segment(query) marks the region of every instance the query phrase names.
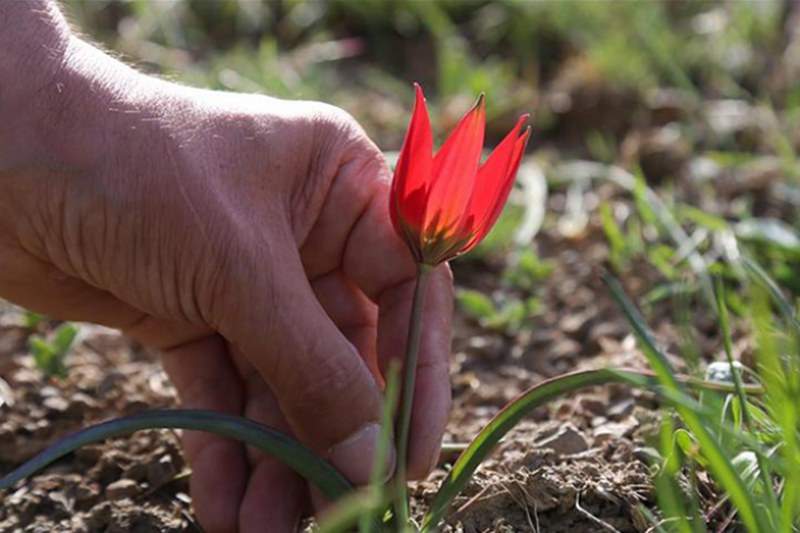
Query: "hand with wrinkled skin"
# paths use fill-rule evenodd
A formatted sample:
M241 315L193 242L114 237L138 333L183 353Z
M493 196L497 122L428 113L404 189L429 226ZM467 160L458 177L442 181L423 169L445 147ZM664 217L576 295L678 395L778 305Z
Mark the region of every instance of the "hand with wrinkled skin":
M0 295L29 308L62 319L91 321L118 328L163 352L163 362L185 406L240 414L289 432L328 458L355 483L367 481L380 414L380 373L392 357L402 357L416 269L410 253L392 230L388 212L389 173L380 153L350 116L331 105L185 88L139 74L74 37L51 1L0 2ZM203 434L187 433L184 447L193 470L191 485L197 517L207 531L292 531L309 504L306 484L280 464L231 441ZM450 403L448 376L452 282L445 265L437 270L426 300L424 336L415 394L410 473L421 478L435 465Z

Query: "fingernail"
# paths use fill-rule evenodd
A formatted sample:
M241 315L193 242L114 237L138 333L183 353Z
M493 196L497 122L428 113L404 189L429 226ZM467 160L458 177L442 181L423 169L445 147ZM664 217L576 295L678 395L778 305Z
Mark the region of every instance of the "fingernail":
M375 459L375 455L378 449L381 430L381 426L376 423L368 423L332 448L330 454L331 463L352 482L357 485L363 485L369 482ZM394 447L390 442L386 461L387 477L394 473L395 455Z

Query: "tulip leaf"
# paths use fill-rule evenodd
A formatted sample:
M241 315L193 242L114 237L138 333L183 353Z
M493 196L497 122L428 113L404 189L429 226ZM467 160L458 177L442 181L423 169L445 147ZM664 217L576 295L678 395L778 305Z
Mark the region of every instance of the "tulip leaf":
M571 373L547 380L529 389L506 406L488 423L472 441L456 461L432 502L430 510L423 519L423 531L432 531L443 517L453 498L465 488L472 475L501 439L528 414L536 408L560 396L586 387L617 382L621 382L642 387L651 387L657 384L656 378L649 374L633 371L609 369L598 369Z
M118 418L91 426L63 438L0 480L0 490L9 488L19 481L32 475L82 446L114 437L126 435L144 429L179 429L203 431L237 440L260 450L279 460L313 484L330 500L336 500L352 491L353 487L334 467L310 450L292 438L278 431L245 418L210 411L174 409L149 411L127 417Z
M672 405L682 407L684 412L690 410L699 415L709 416L702 406L688 396L673 388L665 387L655 373L636 370L605 368L594 370L573 372L544 381L527 390L504 407L476 436L458 458L440 488L423 520L422 531L433 531L446 513L454 497L464 489L472 475L493 450L497 443L527 415L537 408L560 396L571 393L586 387L617 383L623 383L633 387L656 392L663 399ZM689 378L676 378L677 382L693 388L733 392L733 386ZM763 394L763 389L756 387L745 387L748 393ZM739 434L734 436L744 439L744 435Z

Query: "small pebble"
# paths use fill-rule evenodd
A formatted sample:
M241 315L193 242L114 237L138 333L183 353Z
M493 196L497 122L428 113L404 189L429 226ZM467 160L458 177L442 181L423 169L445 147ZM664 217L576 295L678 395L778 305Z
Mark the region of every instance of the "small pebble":
M92 508L87 517L86 518L86 523L91 531L104 531L111 520L112 516L112 510L110 502L106 501Z
M167 454L162 456L156 461L150 462L147 466L147 479L151 487L160 487L172 480L176 474L177 470L171 456Z
M587 450L589 446L585 438L575 427L570 424L565 424L553 435L538 442L537 446L544 448L551 448L560 455L570 455L582 452Z
M106 488L106 496L113 501L132 497L139 493L139 485L133 480L124 478L110 484Z
M47 396L43 402L43 406L52 414L62 414L66 412L69 407L69 403L61 396L54 396Z

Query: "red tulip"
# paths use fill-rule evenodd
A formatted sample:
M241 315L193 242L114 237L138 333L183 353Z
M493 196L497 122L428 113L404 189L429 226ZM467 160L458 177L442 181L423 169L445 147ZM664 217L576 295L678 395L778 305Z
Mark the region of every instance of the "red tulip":
M468 251L483 239L497 220L511 190L530 132L529 127L521 134L522 125L529 115L524 115L483 164L479 164L484 141L485 111L483 95L461 121L434 156L432 134L423 92L420 86L415 84L416 103L395 171L391 190L390 211L395 229L408 246L419 264L435 265Z

